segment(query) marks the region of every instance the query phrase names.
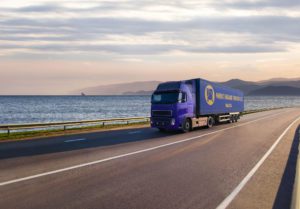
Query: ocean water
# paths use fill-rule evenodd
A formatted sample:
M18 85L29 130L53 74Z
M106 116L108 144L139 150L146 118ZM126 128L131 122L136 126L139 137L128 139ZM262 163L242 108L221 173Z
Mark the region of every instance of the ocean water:
M150 96L0 96L0 124L16 124L42 122L73 121L96 119L101 119L123 117L129 117L150 116ZM245 97L245 110L255 109L277 107L300 106L300 97L276 97L270 96L264 97L258 96L260 97Z

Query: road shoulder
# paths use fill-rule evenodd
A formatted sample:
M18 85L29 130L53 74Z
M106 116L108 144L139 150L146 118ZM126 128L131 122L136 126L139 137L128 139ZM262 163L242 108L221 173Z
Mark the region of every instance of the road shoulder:
M250 180L228 207L228 208L235 209L237 208L244 209L278 208L288 208L290 207L294 181L296 168L296 164L299 142L299 123L296 123L287 133L272 153L266 160L256 173Z

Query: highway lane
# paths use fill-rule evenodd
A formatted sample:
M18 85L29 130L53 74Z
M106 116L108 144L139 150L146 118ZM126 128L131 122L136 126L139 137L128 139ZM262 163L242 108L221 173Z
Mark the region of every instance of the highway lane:
M131 152L176 141L185 138L193 137L230 127L231 128L237 125L241 125L268 117L274 117L283 111L273 111L271 112L262 112L258 114L247 115L242 119L240 123L234 124L225 124L217 126L212 129L204 129L186 134L170 133L159 133L157 130L148 128L136 130L123 130L86 134L82 134L63 137L55 137L28 141L12 142L0 144L0 157L1 161L0 168L1 172L0 177L0 182L20 177L26 176L79 164ZM66 143L64 142L78 139L86 139L86 141L79 141L72 143Z
M239 123L219 125L211 129L204 129L185 134L163 134L148 128L133 130L126 130L58 137L20 142L0 143L0 183L32 175L108 158L154 147L158 148L71 170L6 185L0 187L0 204L6 208L214 208L233 190L265 153L284 130L300 113L300 109L284 109L247 115ZM67 143L68 139L73 141Z

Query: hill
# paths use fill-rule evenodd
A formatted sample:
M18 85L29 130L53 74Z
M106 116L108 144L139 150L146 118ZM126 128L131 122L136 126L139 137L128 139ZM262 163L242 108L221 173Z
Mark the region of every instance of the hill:
M294 79L275 78L268 80L256 82L240 80L241 79L232 79L225 82L219 82L220 84L243 91L245 95L297 95L300 88L300 80ZM161 81L146 81L144 82L137 82L123 83L108 85L102 85L81 89L75 90L69 94L76 95L80 95L82 91L87 95L150 95L155 89L160 82Z
M289 86L267 86L253 91L249 93L249 95L254 96L290 96L300 96L300 88L293 87Z
M144 91L130 92L124 92L123 95L151 95L153 92L153 90L149 91Z
M261 88L261 85L260 85L255 82L245 81L238 79L231 79L231 80L224 82L219 83L221 84L232 88L241 90L245 94L247 95L248 93L257 89Z
M300 79L300 77L296 78L284 78L280 77L278 78L274 78L266 80L259 81L259 83L263 83L278 82L282 82L295 81L299 81Z
M139 82L123 83L108 85L102 85L76 90L69 94L78 95L81 93L79 92L83 92L87 95L124 95L124 94L128 95L129 92L133 94L135 94L135 92L145 92L149 91L152 92L157 86L160 82L161 81L147 81L143 82Z

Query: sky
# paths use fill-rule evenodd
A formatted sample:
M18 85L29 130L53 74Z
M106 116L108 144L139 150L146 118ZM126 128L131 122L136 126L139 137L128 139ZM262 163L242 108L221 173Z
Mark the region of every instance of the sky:
M160 81L179 80L201 77L213 81L224 81L234 78L253 81L257 81L277 77L284 77L289 78L300 77L300 0L200 0L196 1L190 0L181 1L177 0L158 1L150 0L114 0L108 1L44 0L1 0L0 11L0 95L23 95L48 94L52 95L67 94L73 90L93 86L127 82L156 80Z

